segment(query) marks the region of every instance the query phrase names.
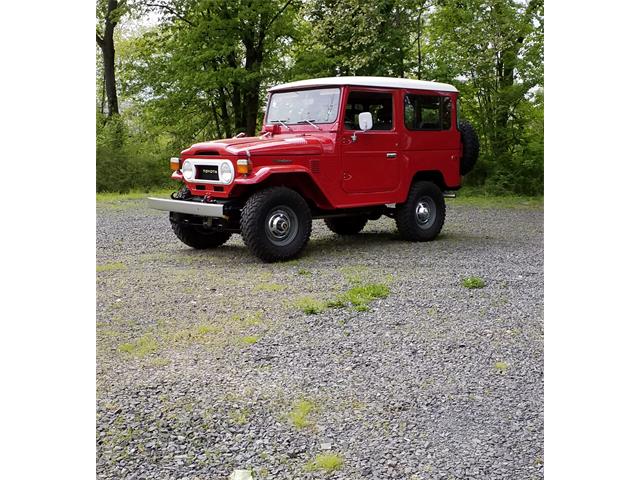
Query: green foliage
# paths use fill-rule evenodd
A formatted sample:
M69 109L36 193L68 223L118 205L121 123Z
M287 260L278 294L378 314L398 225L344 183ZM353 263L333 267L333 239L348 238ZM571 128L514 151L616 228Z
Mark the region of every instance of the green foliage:
M470 120L478 129L481 140L481 158L464 183L472 185L482 185L492 194L515 193L525 195L540 195L543 189L543 48L543 1L531 0L525 3L514 0L467 0L463 1L445 0L439 3L429 16L425 31L428 39L426 54L430 61L431 78L455 83L461 92L462 104L462 116Z
M241 338L241 342L245 344L250 345L257 343L259 341L260 337L256 336L245 336Z
M358 285L350 289L338 298L337 302L343 304L350 304L358 311L367 311L369 303L378 298L385 298L389 295L390 289L384 284L371 283L371 284Z
M123 353L128 354L135 357L143 357L152 353L156 351L158 347L157 341L150 335L146 335L130 343L126 343L119 345L118 350Z
M477 277L468 277L463 280L462 285L466 288L471 289L475 289L484 288L486 284L485 285L485 281L481 278Z
M495 363L495 369L500 373L504 373L508 370L508 366L509 367L507 363L503 361L499 361Z
M255 289L256 291L269 292L280 292L286 289L286 286L281 284L269 282L263 282L265 283L260 283L256 285Z
M323 470L328 473L330 473L341 468L344 463L343 457L338 454L332 453L323 453L318 455L304 466L307 471L314 471Z
M423 8L422 3L414 0L390 0L374 2L363 2L359 0L314 0L307 3L301 19L309 21L303 23L301 42L293 47L295 60L291 74L295 78L308 78L316 76L355 75L371 75L401 77L407 76L415 65L416 59L412 51L420 25L418 18Z
M307 400L300 400L295 402L291 411L288 416L288 417L291 422L295 427L301 429L310 426L311 424L308 418L311 412L315 409L315 405L311 402Z
M98 118L97 125L96 148L96 191L101 192L127 192L135 188L146 189L168 187L176 183L170 180L169 161L172 151L165 148L160 141L145 138L142 134L132 132L123 116L115 116L108 119Z
M231 422L237 425L245 425L248 421L249 414L250 412L248 408L238 409L234 410L229 413L229 418Z
M97 265L96 268L97 273L113 271L126 269L126 266L121 262L116 262L112 263L100 265Z
M311 297L301 297L295 302L295 306L301 310L306 314L316 314L321 313L326 309L326 304L321 301Z

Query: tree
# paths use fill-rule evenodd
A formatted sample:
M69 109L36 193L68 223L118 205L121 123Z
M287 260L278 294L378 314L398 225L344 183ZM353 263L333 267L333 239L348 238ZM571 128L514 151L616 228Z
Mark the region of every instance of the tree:
M373 2L363 2L359 0L311 0L307 5L304 18L308 23L304 37L299 38L299 43L296 47L294 73L295 77L346 75L374 75L400 77L412 76L416 67L416 61L412 52L418 36L419 15L423 2L415 0L384 0Z
M124 10L126 0L99 0L97 3L97 14L98 20L102 25L102 29L96 28L96 42L102 53L103 63L103 73L104 89L107 99L107 115L110 117L119 113L117 89L116 82L115 59L114 32L116 26Z
M252 135L256 132L262 87L275 73L294 30L294 18L300 3L293 0L276 0L269 2L258 2L251 0L155 0L144 4L162 15L160 26L137 40L138 56L127 63L126 90L140 102L147 103L165 118L169 125L181 127L186 122L191 124L181 134L189 130L193 135L230 136L242 131Z
M426 52L431 61L430 69L433 77L445 81L457 79L465 100L464 111L480 126L485 148L489 154L485 156L485 164L480 166L479 172L486 176L513 167L514 153L522 147L523 136L518 128L523 119L517 117L531 113L531 109L520 108L521 104L532 100L534 88L543 86L543 5L541 0L531 0L527 3L510 0L437 0L432 3L425 28L427 41Z

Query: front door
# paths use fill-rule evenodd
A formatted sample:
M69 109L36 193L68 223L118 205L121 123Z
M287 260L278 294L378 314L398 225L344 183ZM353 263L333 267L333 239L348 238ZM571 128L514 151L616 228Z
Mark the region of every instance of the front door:
M343 116L344 127L342 131L342 186L344 191L350 193L365 193L393 191L398 187L400 170L399 161L399 135L395 120L393 91L387 91L379 89L350 90ZM359 132L358 115L363 112L371 112L373 120L372 129L366 132ZM352 139L355 132L355 140Z

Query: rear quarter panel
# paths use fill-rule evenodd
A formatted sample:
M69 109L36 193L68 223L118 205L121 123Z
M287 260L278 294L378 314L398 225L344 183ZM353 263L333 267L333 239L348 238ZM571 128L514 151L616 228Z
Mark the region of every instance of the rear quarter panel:
M407 174L404 178L409 180L405 190L404 200L412 179L417 172L424 171L440 171L448 188L456 188L460 186L459 164L461 152L460 135L456 125L456 99L458 94L454 92L427 92L423 90L404 90L401 96L402 114L399 122L402 133L399 148L407 164ZM428 131L424 130L409 130L404 124L404 98L405 94L446 96L451 98L452 108L451 127L447 130Z

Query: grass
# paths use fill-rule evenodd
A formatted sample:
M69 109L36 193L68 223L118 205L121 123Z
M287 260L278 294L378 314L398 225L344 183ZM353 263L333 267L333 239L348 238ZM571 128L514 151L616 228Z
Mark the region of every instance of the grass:
M311 272L309 270L302 268L298 270L297 274L302 276L306 276L311 275Z
M456 192L457 198L449 200L455 205L463 205L484 208L542 208L544 205L544 196L529 196L507 195L501 196L488 194L480 189L469 187L463 187L460 191Z
M171 193L177 190L178 187L174 188L164 189L158 189L147 191L136 190L128 193L106 192L96 193L96 202L101 203L118 201L142 199L150 196L154 196L164 198L168 198Z
M302 297L294 302L294 305L305 313L309 315L322 313L327 307L326 303L314 298L310 297Z
M293 304L298 308L307 314L317 314L322 312L328 308L336 309L351 306L357 311L368 311L370 302L380 298L385 298L389 295L390 291L387 285L380 283L370 283L368 284L358 284L345 292L332 299L326 301L322 301L311 297L301 297Z
M147 334L131 343L125 343L118 346L118 350L123 353L140 358L155 352L158 348L158 343L151 335Z
M312 402L303 399L298 401L294 404L292 409L288 416L292 424L297 428L301 429L312 425L308 418L309 414L316 408Z
M176 331L168 332L166 336L169 341L173 343L185 344L196 343L208 343L214 334L220 333L222 331L221 327L215 325L202 323L204 324L196 325Z
M250 312L243 315L235 314L230 318L230 322L243 327L260 325L263 320L264 315L262 311L257 311L255 312Z
M279 292L285 290L286 286L284 285L279 284L275 283L266 282L264 283L260 283L256 285L255 289L256 291L271 292Z
M257 343L259 341L260 337L256 336L245 336L241 338L241 342L245 344L250 345Z
M543 196L496 195L488 194L482 189L467 186L456 192L457 198L448 201L454 202L457 205L465 205L486 208L498 207L505 208L543 208L544 200ZM142 199L151 196L166 198L179 187L176 183L176 188L158 189L154 189L149 191L135 190L128 193L124 193L104 192L96 194L96 203L108 203ZM300 261L296 259L286 263L293 264Z
M502 361L497 361L494 366L499 373L504 373L508 370L509 366L506 362Z
M96 268L97 273L104 272L122 270L126 269L126 266L121 262L113 262L115 263L110 263L101 265L97 265Z
M229 418L234 424L239 425L245 425L248 421L248 417L249 411L247 408L233 410L229 414Z
M317 455L314 459L308 462L305 467L305 470L310 471L314 471L323 470L328 473L330 473L341 468L344 463L343 457L338 454L332 453L323 453Z
M366 311L370 308L368 306L373 300L381 298L386 298L390 292L389 287L383 284L375 283L370 283L353 287L343 294L337 299L337 304L344 303L352 305L355 310L360 311Z
M463 280L462 285L466 288L471 289L475 289L484 288L486 285L485 281L482 278L478 277L468 277Z

